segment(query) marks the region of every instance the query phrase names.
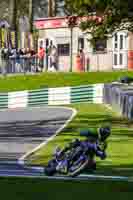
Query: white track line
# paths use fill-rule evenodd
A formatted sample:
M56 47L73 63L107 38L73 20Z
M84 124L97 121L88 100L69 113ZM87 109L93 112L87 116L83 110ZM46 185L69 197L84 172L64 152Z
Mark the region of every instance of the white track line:
M111 176L97 175L86 174L82 174L78 176L82 178L96 179L99 180L97 179L102 180L124 180L122 181L127 180L129 179L129 177L123 176Z
M73 112L72 116L67 120L65 124L63 124L63 126L58 129L55 134L50 137L38 146L32 150L28 152L20 158L19 158L17 162L18 162L18 164L24 165L24 161L26 157L35 152L44 146L49 142L53 140L57 135L57 134L63 130L72 120L75 116L76 116L77 112L75 109L67 107L52 106L51 108L50 106L50 110L52 108L65 108L69 110L72 110Z

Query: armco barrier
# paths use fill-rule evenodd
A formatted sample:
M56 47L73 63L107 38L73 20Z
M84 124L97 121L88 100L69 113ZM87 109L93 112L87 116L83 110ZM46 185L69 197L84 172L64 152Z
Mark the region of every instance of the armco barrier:
M4 93L0 93L0 109L4 109L9 108L9 109L18 108L23 108L36 106L53 105L65 105L75 103L85 102L94 103L103 103L103 92L104 84L96 84L92 85L88 85L71 87L64 87L50 88L46 88L27 91L29 90L14 92Z
M133 120L133 85L122 84L120 83L113 83L111 84L105 84L103 94L104 103L111 105L114 110L118 112L123 116L131 120Z
M129 118L129 119L133 119L133 85L128 85L120 83L113 83L109 84L98 84L88 85L69 87L46 88L45 88L27 91L29 90L14 92L4 93L0 93L0 109L7 109L32 107L36 106L55 105L65 105L69 104L86 102L91 103L97 103L101 104L103 103L111 105L114 110L118 112L122 115Z
M8 94L6 93L1 93L0 96L0 109L4 109L8 108Z

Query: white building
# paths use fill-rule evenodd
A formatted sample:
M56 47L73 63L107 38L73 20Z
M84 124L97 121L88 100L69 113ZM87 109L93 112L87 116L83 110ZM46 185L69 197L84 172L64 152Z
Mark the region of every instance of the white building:
M116 33L106 41L99 41L95 49L91 46L87 39L88 39L88 35L86 35L78 28L80 27L74 27L73 30L73 64L72 71L77 71L76 66L77 68L76 61L76 56L79 48L83 48L84 50L85 55L86 59L86 71L111 71L112 69L116 70L120 69L121 70L125 70L129 67L130 69L132 64L128 62L128 54L129 56L130 62L131 62L131 51L133 47L131 40L133 41L133 39L132 34L128 33L127 31L119 32ZM70 71L70 63L71 41L71 33L70 29L67 24L67 21L65 17L56 17L52 18L48 18L40 19L35 20L35 25L36 27L39 31L39 42L42 40L45 48L52 40L54 45L55 44L58 49L59 61L59 70L62 71Z

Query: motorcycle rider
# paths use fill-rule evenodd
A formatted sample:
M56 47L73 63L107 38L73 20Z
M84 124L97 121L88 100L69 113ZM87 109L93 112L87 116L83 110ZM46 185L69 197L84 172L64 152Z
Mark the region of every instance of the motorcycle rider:
M71 149L71 150L76 147L78 147L75 153L71 155L73 157L69 156L69 160L70 158L71 162L74 162L76 159L77 165L79 161L80 163L80 154L81 156L83 152L88 151L89 151L90 158L90 162L92 162L92 169L96 169L96 163L94 159L94 153L95 151L95 155L101 158L101 159L105 159L106 157L106 153L105 151L107 147L107 140L106 142L107 137L111 134L111 129L109 125L105 125L98 128L90 128L86 131L87 130L80 132L81 137L82 136L86 136L87 137L86 141L81 141L78 139L77 138L72 141L72 142L65 146L64 151L62 152L66 152L66 151Z
M105 125L103 126L102 126L98 128L88 128L87 130L83 130L80 132L80 136L84 136L87 137L87 141L88 140L92 143L96 143L97 141L97 147L98 145L102 147L103 148L98 147L102 150L105 150L107 148L107 144L106 140L109 136L111 133L111 129L109 125ZM81 142L78 138L77 138L73 140L65 146L63 150L61 150L61 154L62 154L67 151L78 146L80 146ZM56 148L55 153L60 152L60 148L58 146L57 149Z
M67 174L67 170L71 163L76 161L77 162L77 166L80 161L82 153L89 151L90 160L89 165L89 169L90 167L90 162L92 162L92 169L96 169L96 163L94 159L94 154L102 159L106 159L106 155L105 151L107 147L107 143L106 141L107 137L111 134L111 130L110 126L106 125L107 126L102 126L98 128L90 128L86 130L81 131L79 135L87 137L87 139L83 141L80 140L76 138L77 139L75 139L64 147L63 149L57 148L54 155L54 159L52 161L53 168L50 163L46 169L46 174L51 175L56 171L56 165L53 163L56 163L56 160L62 160L62 156L63 157L67 155L67 162L60 171L65 174ZM76 152L75 150L76 148Z

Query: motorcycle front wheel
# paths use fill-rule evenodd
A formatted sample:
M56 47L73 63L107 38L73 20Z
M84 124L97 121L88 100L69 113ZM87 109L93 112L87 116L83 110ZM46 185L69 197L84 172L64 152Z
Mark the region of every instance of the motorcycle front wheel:
M56 172L56 168L57 164L55 160L56 159L53 159L49 161L47 166L46 166L44 171L45 173L45 175L49 176L53 176Z

